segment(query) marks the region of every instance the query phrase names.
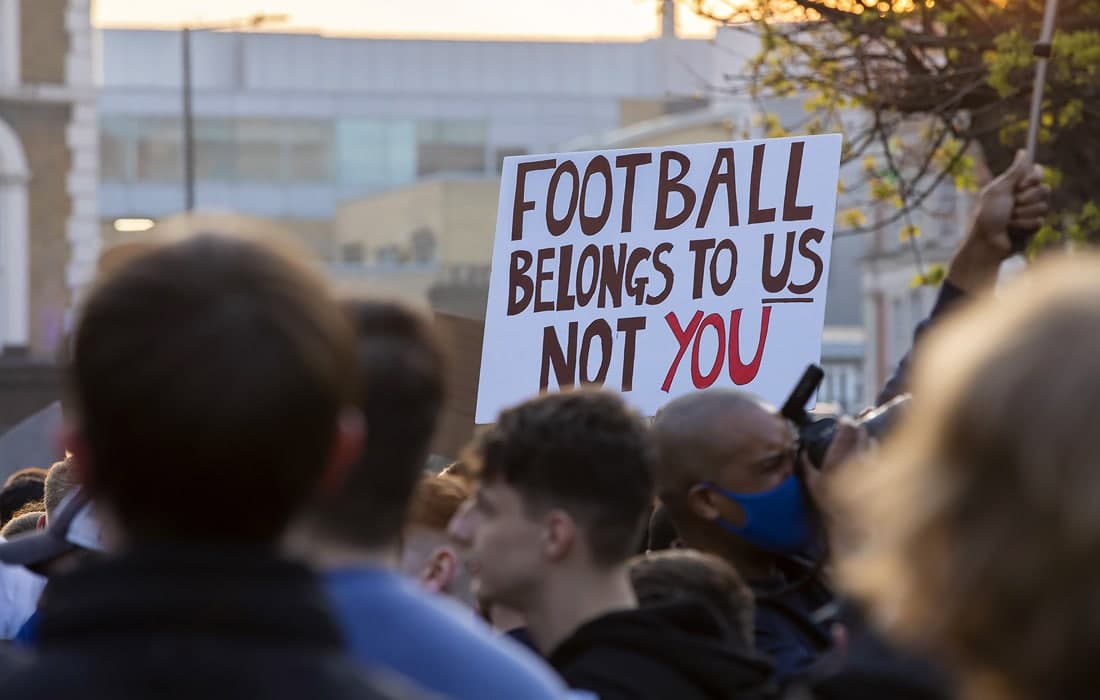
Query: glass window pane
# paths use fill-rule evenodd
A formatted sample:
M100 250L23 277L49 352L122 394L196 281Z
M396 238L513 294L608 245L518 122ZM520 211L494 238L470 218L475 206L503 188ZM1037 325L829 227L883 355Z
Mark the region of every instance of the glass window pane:
M330 120L297 120L284 122L283 139L287 161L287 176L289 182L328 182L332 181L333 126Z
M204 118L195 120L194 130L195 148L195 167L197 179L218 182L230 182L236 179L234 129L234 122L228 119Z
M237 181L245 183L279 183L284 181L282 152L279 143L263 143L243 142L236 145L236 159Z
M485 170L485 159L487 127L484 122L473 120L428 120L417 124L417 174L422 175L443 172L481 172Z
M163 183L178 183L182 181L182 150L181 145L182 137L180 119L151 118L142 120L137 125L136 179L140 180Z
M420 176L443 172L480 172L484 170L484 148L480 146L434 143L421 143L418 147L417 162L418 166L417 171Z
M99 149L99 159L101 179L106 182L117 183L123 183L129 181L129 156L130 146L129 142L119 135L104 131L100 134Z
M336 155L338 179L342 185L359 187L366 192L412 181L415 172L416 146L416 128L411 122L374 119L345 119L339 121L336 128Z

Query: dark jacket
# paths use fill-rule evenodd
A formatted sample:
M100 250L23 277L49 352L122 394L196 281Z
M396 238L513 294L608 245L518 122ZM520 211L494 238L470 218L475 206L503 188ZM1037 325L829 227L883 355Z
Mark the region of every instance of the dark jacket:
M811 563L793 557L780 562L775 576L769 579L748 581L755 597L754 632L756 651L774 663L778 679L783 682L813 675L820 667L830 665L829 653L833 647L831 628L835 621L836 600L834 594L824 582L820 571Z
M549 661L571 687L597 693L601 700L746 700L771 697L771 670L767 662L738 650L732 634L703 603L680 602L608 614L581 626L549 656Z
M175 546L138 549L120 557L87 564L74 574L53 578L46 588L32 662L4 679L3 699L72 697L84 700L130 698L217 698L356 699L424 698L419 694L408 694L405 683L365 674L343 656L341 639L309 570L268 553L249 549L218 551Z
M881 405L909 391L910 368L912 354L918 347L923 336L946 315L952 310L962 304L967 298L966 292L945 281L941 287L934 305L928 318L918 324L914 331L912 349L902 358L876 399L876 405Z
M931 660L896 647L880 635L854 606L848 605L841 611L840 622L847 632L848 644L840 664L808 684L814 700L879 700L885 698L892 700L952 700L955 696L954 684L948 674Z

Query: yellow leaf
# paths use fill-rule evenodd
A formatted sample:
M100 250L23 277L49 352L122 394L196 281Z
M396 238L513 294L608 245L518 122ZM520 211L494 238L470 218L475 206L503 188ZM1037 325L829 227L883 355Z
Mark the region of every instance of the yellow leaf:
M866 219L863 213L858 209L849 209L841 213L840 218L843 225L850 228L856 228L862 226L866 223Z
M903 227L899 233L899 240L902 242L906 242L912 239L919 238L921 232L918 226L910 224Z

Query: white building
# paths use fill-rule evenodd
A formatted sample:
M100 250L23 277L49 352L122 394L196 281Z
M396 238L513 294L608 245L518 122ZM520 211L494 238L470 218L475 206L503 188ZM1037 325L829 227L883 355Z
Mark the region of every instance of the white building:
M51 356L64 333L71 307L93 275L98 252L96 95L93 77L93 50L89 0L0 0L0 355L40 359Z
M199 208L231 207L248 213L292 219L331 218L339 201L414 181L441 171L493 171L505 155L552 150L559 142L673 110L697 105L690 97L701 87L689 67L704 65L711 48L703 41L596 43L442 41L328 38L312 35L197 33L193 35L194 100ZM182 209L181 108L181 34L177 32L105 30L102 35L104 89L101 98L103 210L104 217L158 217Z
M750 123L750 107L744 100L718 97L714 89L753 52L728 33L717 41L678 39L667 25L664 37L638 42L538 42L407 40L268 34L194 33L193 68L198 209L224 209L277 219L311 240L322 253L336 259L332 222L339 203L408 184L438 173L495 173L506 155L547 152L584 139L596 143L631 129L659 128L662 123L729 120L729 139ZM180 32L108 30L102 32L101 155L100 208L105 235L117 219L159 219L183 209ZM823 398L857 410L875 388L866 386L862 360L863 307L859 263L866 242L848 237L834 246L827 315L825 363L832 377Z

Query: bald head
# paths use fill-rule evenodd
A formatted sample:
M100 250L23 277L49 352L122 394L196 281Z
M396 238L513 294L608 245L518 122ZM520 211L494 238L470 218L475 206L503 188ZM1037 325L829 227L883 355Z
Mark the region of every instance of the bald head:
M759 458L767 458L775 449L787 447L793 437L785 421L778 416L774 408L751 393L733 389L712 389L687 395L670 403L660 411L654 421L653 432L658 451L657 487L662 499L671 506L693 486L702 482L733 482L734 490L751 493L756 490L750 469Z

